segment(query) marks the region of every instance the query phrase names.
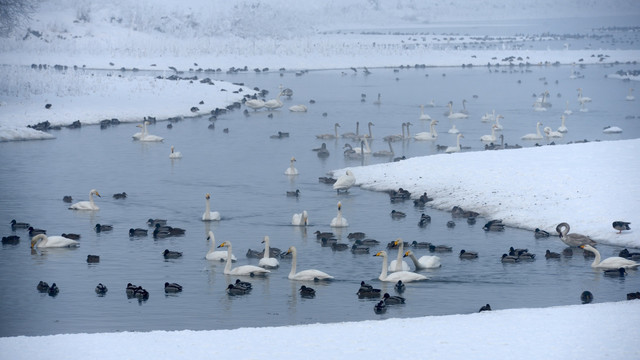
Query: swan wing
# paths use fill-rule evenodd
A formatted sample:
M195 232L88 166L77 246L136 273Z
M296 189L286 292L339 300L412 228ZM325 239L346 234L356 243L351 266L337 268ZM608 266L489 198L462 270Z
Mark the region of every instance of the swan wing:
M408 282L425 280L429 279L426 276L412 272L406 271L398 271L400 272L395 272L389 275L382 281L389 282L397 282L398 280L402 280L402 282L408 283Z
M294 275L289 277L289 278L293 280L308 281L313 281L316 279L322 280L327 279L333 279L334 277L322 271L313 269L305 270L299 272Z
M270 271L257 266L251 265L242 265L244 266L239 266L233 269L227 273L224 274L233 275L249 276L253 274L256 275L265 275L269 273L270 273Z

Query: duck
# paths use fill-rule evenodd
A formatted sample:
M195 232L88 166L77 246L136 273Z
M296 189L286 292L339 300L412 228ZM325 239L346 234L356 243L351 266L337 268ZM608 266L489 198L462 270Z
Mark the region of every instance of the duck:
M163 251L163 255L165 259L173 259L178 258L182 256L182 252L172 251L166 249Z
M618 230L618 234L619 234L624 230L630 230L630 222L618 221L614 221L612 224L613 228L616 230Z
M148 226L152 227L156 227L158 224L162 226L166 225L167 221L168 220L162 219L155 219L149 218L147 221Z
M311 298L315 297L316 292L315 291L313 288L308 287L304 285L302 285L299 290L301 297L307 298Z
M537 122L536 127L536 132L534 135L533 133L527 134L521 137L522 140L542 140L543 138L542 134L540 132L540 128L543 124L541 122Z
M108 288L104 285L101 283L100 283L96 286L95 291L96 293L100 295L105 295L108 290Z
M80 234L70 233L62 233L61 236L62 236L69 239L75 240L79 240L81 236Z
M37 286L37 290L42 293L47 292L49 292L48 291L50 287L47 282L41 281L40 280Z
M129 231L129 235L130 237L139 236L146 236L148 235L148 231L147 229L137 228L130 228Z
M495 220L491 220L488 222L483 226L483 230L488 231L503 231L504 229L504 225L500 219L493 219Z
M586 244L579 247L595 254L595 258L591 266L592 268L605 269L616 269L620 268L631 269L637 269L640 265L640 263L635 262L635 261L620 257L611 257L601 260L601 256L597 249L596 249L590 245Z
M265 245L264 253L263 257L259 260L258 266L259 266L266 269L274 269L279 267L279 261L274 257L270 257L271 252L270 251L270 240L269 236L264 236L262 243L266 244Z
M78 241L60 236L49 236L49 237L45 234L36 234L31 240L31 248L51 248L74 247L78 247L80 243Z
M419 228L420 227L425 227L431 222L431 218L429 215L422 213L418 223Z
M64 196L63 197L63 202L67 203L71 203L73 201L72 196L66 195Z
M403 293L405 291L406 287L402 280L398 280L398 281L394 286L395 291L399 293Z
M443 245L430 245L429 247L429 251L432 252L450 252L452 251L452 247Z
M587 304L592 302L594 297L593 298L593 294L589 291L582 291L580 299L581 297L582 304Z
M224 250L216 250L216 243L214 233L210 230L208 234L207 240L210 241L210 247L208 251L205 256L206 260L214 261L218 261L222 262L227 260L228 251ZM232 263L238 260L232 253L231 255Z
M391 282L395 283L399 280L401 280L405 283L416 281L420 281L429 279L426 276L408 271L399 271L389 274L388 273L387 255L386 251L380 251L373 256L382 257L383 259L382 266L382 270L378 279L384 282Z
M166 293L174 293L181 292L182 290L182 286L176 283L171 283L165 282L164 287L165 294Z
M131 283L128 283L125 289L125 291L128 297L133 297L136 289L140 288L140 287Z
M55 297L59 292L60 291L56 283L52 283L52 284L47 291L49 296L51 296Z
M99 197L102 197L96 189L92 189L89 194L90 200L88 201L81 201L71 205L68 209L77 210L84 210L95 211L99 210L99 208L94 202L93 196L95 195Z
M328 151L326 143L322 143L320 148L314 149L312 150L317 152L317 156L321 158L325 158L329 156L330 156L330 152Z
M375 305L374 306L374 312L377 314L382 314L386 312L386 306L385 302L381 300Z
M337 193L340 193L341 191L346 192L355 184L356 180L354 175L351 170L346 170L345 174L340 176L333 185L333 189L337 191Z
M347 219L342 216L342 208L341 202L338 202L338 205L337 216L333 218L330 224L331 227L347 227L348 223Z
M334 279L334 277L322 271L314 269L304 270L296 273L297 267L297 250L295 246L290 246L286 253L287 254L292 254L292 261L291 270L288 276L289 280L308 281L312 281L327 280Z
M294 226L307 226L309 221L308 216L307 210L303 210L302 213L297 213L293 214L291 224Z
M141 300L148 300L149 296L149 292L145 289L140 286L139 286L134 290L133 297L139 298L137 299Z
M374 239L366 238L368 239L357 240L353 243L357 245L371 246L375 246L379 245L380 241Z
M528 252L523 252L519 254L518 257L519 260L534 260L536 255Z
M344 251L350 248L348 244L342 243L336 241L331 243L331 247L333 251Z
M550 236L550 233L544 230L542 230L538 228L536 228L534 232L534 237L537 238L545 238Z
M225 267L223 273L226 275L249 276L265 276L269 274L270 270L265 269L261 267L253 265L242 265L232 269L232 245L230 241L226 241L218 246L218 248L227 247L228 254Z
M428 269L432 269L441 267L440 257L436 256L428 256L430 255L421 256L418 260L411 250L410 250L404 253L403 257L410 257L413 262L415 266L416 270Z
M621 267L622 268L614 269L604 269L603 272L605 276L614 277L623 277L627 275L625 268Z
M354 254L368 254L369 252L369 247L362 245L354 243L351 247L351 252Z
M631 252L627 249L625 248L619 252L618 256L629 259L634 260L640 260L640 253L638 252Z
M296 189L296 191L287 191L287 196L292 197L299 197L300 195L300 189Z
M545 253L545 258L548 259L560 258L562 256L558 253L554 252L551 252L548 248Z
M363 232L350 232L347 236L348 239L353 240L361 240L365 238L366 236L367 235Z
M205 196L205 210L202 216L202 221L219 221L221 220L221 216L219 212L217 211L211 211L210 202L210 193L206 193Z
M8 235L10 236L2 237L2 244L5 245L16 245L19 243L20 239L20 237L16 235Z
M357 293L355 294L357 294L359 298L379 298L381 295L381 291L382 290L373 288L371 285L367 284L362 281L359 289Z
M243 287L239 287L234 285L235 284L229 284L226 289L227 294L233 296L240 295L244 295L250 292L250 289L247 289Z
M125 192L121 192L123 193L119 193L113 194L112 198L113 197L115 199L126 199L127 197L127 193Z
M404 212L395 210L392 210L390 216L394 219L406 218L406 214Z
M490 311L492 310L490 304L485 304L487 305L482 306L479 311L480 312L486 311Z
M12 230L19 229L27 229L32 226L28 223L22 222L18 222L14 219L10 222Z
M406 299L400 296L391 296L390 294L386 293L383 296L383 300L385 304L385 305L389 305L404 304Z
M411 246L415 248L421 248L428 249L432 244L429 242L419 242L414 240L410 245Z
M96 233L104 232L107 231L111 231L113 230L113 226L111 225L101 224L99 223L95 225L94 229Z
M334 128L335 134L324 134L316 135L316 138L319 139L337 139L338 137L338 127L340 127L339 123L335 123L334 126Z
M299 173L297 169L295 168L294 163L296 160L293 156L290 160L290 166L285 170L284 174L287 175L293 176L294 175L298 175Z
M98 255L93 255L89 254L88 256L87 254L87 258L86 262L89 263L99 263L100 261L100 256Z
M236 279L235 283L234 284L233 283L234 287L238 287L243 288L248 290L252 290L252 284L249 282L239 280L241 279Z
M463 249L461 249L459 254L459 258L464 259L473 259L478 258L478 253L473 251L467 251Z
M587 236L580 234L575 233L569 234L570 228L569 223L563 222L557 225L556 230L560 236L560 239L566 244L571 247L578 247L582 245L588 245L593 246L597 243L591 239Z
M517 256L515 256L507 255L506 253L502 255L501 260L502 263L514 263L519 262L519 260Z

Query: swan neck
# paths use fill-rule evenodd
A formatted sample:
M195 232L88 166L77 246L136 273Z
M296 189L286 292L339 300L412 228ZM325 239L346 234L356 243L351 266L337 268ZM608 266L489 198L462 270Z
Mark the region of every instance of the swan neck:
M295 276L296 275L297 261L297 251L293 246L291 249L292 257L292 261L291 270L289 276L291 278Z
M400 241L399 247L398 249L398 253L395 266L395 271L400 271L403 269L402 262L403 261L402 258L404 253L403 242L404 241Z
M270 257L270 251L269 238L267 237L264 238L265 246L263 258L267 259L268 258Z
M210 199L208 198L206 198L206 205L205 212L205 216L207 217L211 216L209 215L210 213Z
M601 256L598 250L594 248L589 250L595 254L595 258L591 265L592 267L596 267L600 264L601 260Z
M382 258L383 256L382 270L379 279L380 280L382 281L387 278L388 274L388 265L387 256L386 252L383 252Z
M227 259L224 270L224 273L228 273L231 271L232 263L232 246L230 242L227 242L226 247L227 245Z
M417 268L419 268L419 262L418 260L412 252L411 252L409 256L410 256L411 259L416 267Z
M207 251L207 255L212 253L216 250L214 233L213 235L212 231L209 231L209 238L211 242L210 244L210 248L208 252Z

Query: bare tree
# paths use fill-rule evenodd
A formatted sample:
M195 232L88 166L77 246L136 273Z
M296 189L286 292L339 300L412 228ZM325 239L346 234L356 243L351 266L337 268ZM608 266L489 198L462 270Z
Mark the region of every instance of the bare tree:
M36 0L0 0L0 36L6 37L14 31L14 30L23 26L31 20L31 15L36 10L37 4Z

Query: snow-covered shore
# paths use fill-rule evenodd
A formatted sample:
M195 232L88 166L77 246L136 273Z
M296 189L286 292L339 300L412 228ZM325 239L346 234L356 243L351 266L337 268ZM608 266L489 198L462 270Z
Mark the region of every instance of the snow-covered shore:
M7 359L40 359L63 358L70 360L91 358L100 359L205 359L216 358L261 359L265 358L292 359L303 357L307 359L336 359L391 358L398 357L420 359L583 359L632 359L640 357L640 350L635 345L639 327L637 321L640 316L640 300L622 302L568 306L548 308L503 310L471 314L329 324L226 330L133 333L129 332L103 334L65 334L49 336L0 338L0 348Z

